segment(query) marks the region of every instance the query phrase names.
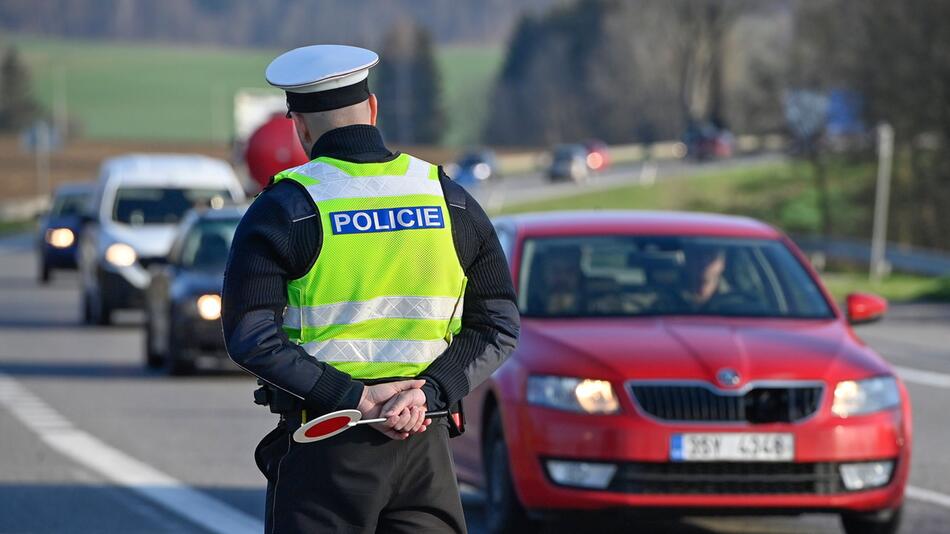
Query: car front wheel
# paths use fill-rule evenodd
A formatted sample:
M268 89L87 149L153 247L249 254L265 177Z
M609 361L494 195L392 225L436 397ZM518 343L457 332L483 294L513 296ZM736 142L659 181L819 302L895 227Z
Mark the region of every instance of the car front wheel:
M41 284L46 284L50 282L51 276L51 269L45 261L41 260L39 268L38 279Z
M181 376L193 374L195 371L194 363L190 360L186 359L185 348L181 342L180 335L176 332L173 319L169 318L169 322L166 329L167 333L166 353L164 359L164 369L166 373L171 376Z
M82 306L84 324L105 326L111 324L111 319L112 311L103 300L102 295L94 295L87 291L83 293Z
M846 534L895 534L899 529L902 513L902 506L892 510L884 510L876 512L866 513L844 513L841 517L843 528Z
M144 351L146 356L145 361L146 367L152 369L157 369L161 367L164 361L163 353L156 349L156 340L155 328L153 323L154 317L149 313L146 318L146 327L144 347Z
M486 520L488 531L494 534L508 534L537 531L537 525L532 524L518 498L512 479L509 458L503 432L501 414L495 410L490 422L484 449L486 492Z

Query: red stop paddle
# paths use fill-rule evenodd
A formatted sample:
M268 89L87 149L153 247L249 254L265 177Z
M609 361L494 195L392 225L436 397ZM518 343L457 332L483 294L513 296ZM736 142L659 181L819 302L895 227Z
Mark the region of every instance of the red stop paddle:
M306 443L324 440L347 430L359 424L384 423L388 418L361 419L363 414L357 410L340 410L335 412L331 412L307 422L296 430L293 435L293 439L300 443ZM443 417L449 414L447 410L432 412L427 412L425 418Z

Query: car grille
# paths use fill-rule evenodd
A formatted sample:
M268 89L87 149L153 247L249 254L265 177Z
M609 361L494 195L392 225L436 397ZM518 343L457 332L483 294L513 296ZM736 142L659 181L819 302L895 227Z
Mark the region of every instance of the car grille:
M845 491L838 474L838 463L708 462L685 462L681 463L630 463L620 464L608 490L616 492L642 494L809 494L826 495Z
M138 262L143 268L147 270L151 265L167 263L166 257L160 256L155 256L153 257L139 257Z
M742 393L718 390L707 384L631 384L629 390L641 410L660 420L671 421L749 422L754 423L795 422L812 415L819 407L824 386L811 383L800 385L776 387L772 386L755 386Z

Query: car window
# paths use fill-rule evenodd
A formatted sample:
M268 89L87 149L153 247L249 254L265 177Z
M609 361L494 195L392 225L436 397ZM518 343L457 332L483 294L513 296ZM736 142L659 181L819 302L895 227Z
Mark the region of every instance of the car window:
M230 191L223 189L148 188L132 187L122 187L117 190L113 208L113 221L133 225L160 224L175 224L190 209L210 206L221 207L227 199L231 199Z
M54 216L76 216L81 215L87 211L91 194L87 192L73 192L69 193L61 193L55 196L50 212Z
M514 232L507 226L496 225L494 228L507 262L510 264L512 260L512 256L514 240Z
M526 316L551 317L681 315L812 318L831 318L833 314L819 287L788 248L779 240L695 237L645 236L582 236L530 239L525 241L519 280L519 307Z
M191 226L182 245L179 263L182 267L198 270L209 271L223 271L226 263L231 243L239 218L229 219L211 220L201 221Z

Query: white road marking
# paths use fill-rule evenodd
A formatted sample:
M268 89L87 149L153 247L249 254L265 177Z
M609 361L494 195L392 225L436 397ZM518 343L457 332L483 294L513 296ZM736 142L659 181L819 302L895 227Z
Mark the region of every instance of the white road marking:
M46 445L119 486L130 490L211 532L222 534L262 533L264 529L262 521L213 498L105 443L94 436L73 426L68 420L8 375L0 372L0 404L37 435Z
M897 373L904 381L916 384L950 389L950 374L923 370L899 366L893 366Z
M950 508L950 495L945 494L930 490L913 486L908 486L905 492L906 496L916 500L933 504L946 508Z

